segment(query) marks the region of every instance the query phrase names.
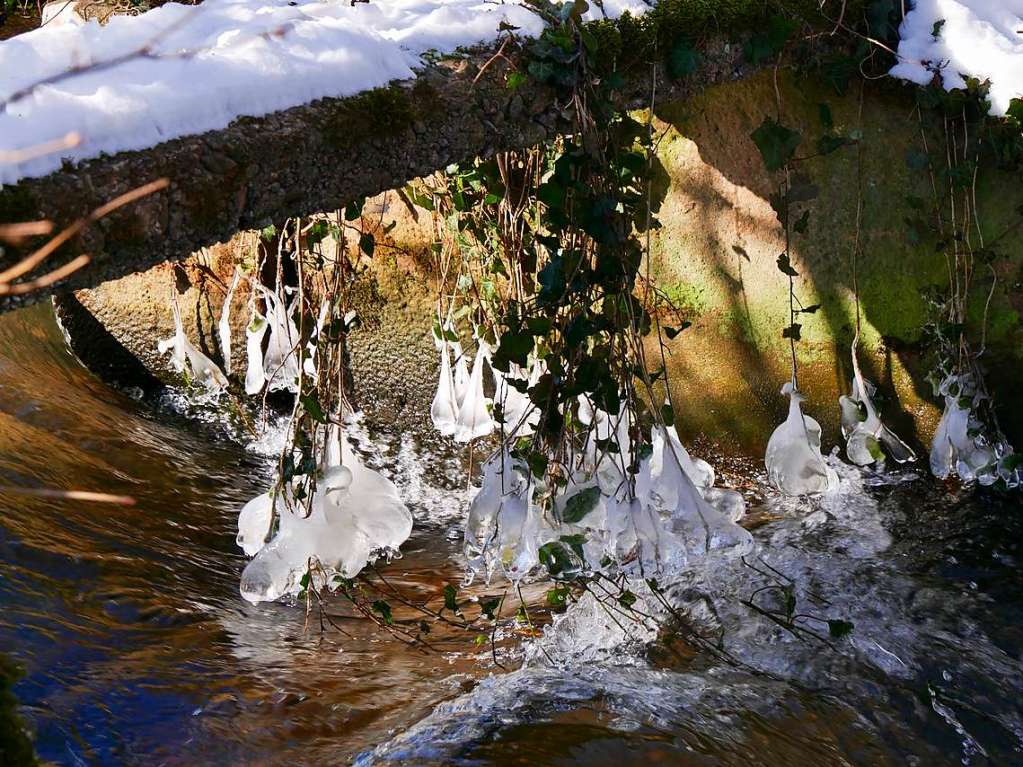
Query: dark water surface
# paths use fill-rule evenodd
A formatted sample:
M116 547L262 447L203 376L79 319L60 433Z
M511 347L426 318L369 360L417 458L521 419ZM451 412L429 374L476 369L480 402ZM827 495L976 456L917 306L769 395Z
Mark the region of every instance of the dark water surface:
M1021 510L1017 499L975 496L925 480L860 489L832 508L810 511L767 498L752 513L765 559L813 596L817 614L853 620L854 634L831 647L798 639L739 605L759 583L745 567L695 575L684 593L698 615L703 593L721 594L701 619L725 628L725 647L749 665L738 669L706 660L653 662L605 632L600 615L573 608L560 626L592 642L551 638L544 662L533 658L520 670L491 677L490 658L465 636L437 633L432 654L410 650L368 624L336 612L349 637L308 624L300 606L245 604L236 589L244 558L234 544L237 509L266 486L268 459L106 387L70 357L45 306L0 318L0 484L84 489L135 496L133 508L0 495L0 650L22 664L27 676L15 686L41 758L60 764L343 764L357 757L364 763L511 765L1023 764ZM426 504L416 483L398 482L418 519L413 538L386 572L404 589L424 596L461 577L449 528L465 499L434 496ZM756 483L747 468L735 480Z

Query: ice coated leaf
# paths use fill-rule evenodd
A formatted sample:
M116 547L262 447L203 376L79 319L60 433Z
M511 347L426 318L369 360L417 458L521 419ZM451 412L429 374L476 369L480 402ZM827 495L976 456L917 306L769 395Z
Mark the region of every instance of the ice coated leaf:
M227 385L226 377L215 364L191 343L184 332L176 294L172 294L171 305L175 326L175 334L172 338L159 342L158 349L161 354L171 351L171 365L176 372L190 375L191 379L215 391L225 389Z
M593 486L580 491L566 500L562 517L565 522L574 524L580 521L596 507L601 495L599 487Z

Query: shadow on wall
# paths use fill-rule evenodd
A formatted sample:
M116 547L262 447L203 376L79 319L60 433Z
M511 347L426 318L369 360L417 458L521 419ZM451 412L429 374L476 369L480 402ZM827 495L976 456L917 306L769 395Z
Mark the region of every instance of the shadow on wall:
M891 83L865 86L862 98L857 83L844 95L810 78L779 74L780 122L803 135L795 171L816 188L806 234L791 237L792 263L800 273L796 292L805 305L820 304L817 313L801 315L802 340L797 347L800 386L809 397L807 411L821 422L828 445L840 443L837 397L849 389L851 375L850 347L856 330L856 283L859 287L862 369L880 389L886 421L906 438L926 444L941 412L925 377L931 363L920 331L931 315L925 294L934 287L948 289L945 257L929 243L912 245L904 221L912 214L906 198L933 199L928 175L907 166L907 153L920 147L920 127L907 91ZM711 89L696 98L657 108L655 123L662 136L658 154L668 183L652 248L652 274L695 324L670 343L669 369L674 377L673 394L684 432L701 433L759 454L787 406L778 389L789 376L789 349L780 332L788 323L788 278L777 269L776 259L785 249L784 232L769 201L781 178L767 172L750 135L767 116L779 117L773 74L769 73ZM1011 279L996 284L987 326L992 383L1010 439L1023 439L1023 417L1011 372L1023 359L1023 335L1018 308L1012 305ZM1023 191L994 169L982 169L977 191L982 230L987 238L1011 225ZM822 133L819 104L829 105L837 134L861 131L862 141L825 156L816 156L815 141ZM1023 244L1007 243L1005 272L1018 273L1023 263ZM992 287L991 277L977 277L972 289L985 297ZM857 233L857 188L863 205ZM857 237L861 247L853 274Z

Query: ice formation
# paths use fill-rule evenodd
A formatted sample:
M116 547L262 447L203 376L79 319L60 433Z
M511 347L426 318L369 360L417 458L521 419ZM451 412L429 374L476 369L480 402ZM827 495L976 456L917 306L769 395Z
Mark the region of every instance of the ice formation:
M453 436L457 428L458 409L451 366L449 344L447 340L443 338L435 341L440 353L440 369L437 388L431 407L431 419L434 426L442 435Z
M991 81L989 95L992 113L1003 116L1008 110L1012 99L1023 97L1023 34L1023 0L914 0L900 28L900 41L897 52L899 60L891 71L893 75L923 85L929 84L938 70L946 90L966 88L966 76Z
M831 491L837 487L838 478L835 472L824 460L821 453L821 427L814 419L802 413L801 403L805 400L790 381L781 388L781 393L789 396L789 410L786 420L775 429L770 438L766 449L765 462L770 483L783 494L793 496Z
M453 382L456 407L460 408L469 389L470 374L465 354L461 345L458 341L449 341L455 364L453 375ZM450 325L448 329L450 332Z
M492 368L495 388L494 402L500 405L502 410L503 428L504 435L530 436L539 420L540 412L533 404L526 393L520 392L510 381L525 381L529 385L535 384L540 366L535 364L525 371L518 365L512 363L507 374Z
M256 395L262 390L265 383L265 377L263 371L263 355L262 344L268 328L267 320L256 309L254 296L250 301L250 321L246 328L246 341L247 367L245 379L245 392L249 395Z
M581 420L591 425L584 447L568 459L573 471L567 486L552 493L542 480L534 477L523 459L511 455L505 445L485 464L482 486L470 505L463 547L471 570L488 578L499 571L515 582L544 565L550 574L562 577L578 572L601 570L614 566L647 575L675 571L711 551L746 553L752 544L749 533L734 523L746 507L739 493L712 487L713 469L688 457L672 428L655 434L652 454L640 459L635 476L627 470L633 459L628 433L631 416L626 410L615 416L581 405ZM619 452L602 451L597 444L613 437ZM684 469L683 462L706 484L699 489Z
M391 481L365 466L355 455L344 436L332 427L325 460L306 517L302 505L295 497L295 485L287 486L275 499L264 493L246 504L239 516L237 541L247 554L254 556L242 573L240 590L243 597L251 602L271 601L300 591L302 578L314 564L313 583L322 587L334 574L348 578L355 577L378 553L397 551L411 533L412 517ZM279 521L276 534L265 544L275 510Z
M306 352L303 362L303 371L306 376L315 381L318 373L317 364L317 350L319 338L326 323L330 308L330 303L328 299L324 299L321 304L315 326L309 340L306 345Z
M241 270L236 266L232 279L225 296L220 315L218 326L218 331L224 363L224 375L230 375L232 367L231 342L230 310L234 294L242 275Z
M864 466L877 462L883 462L886 456L899 463L915 460L916 456L912 449L882 423L872 400L875 389L872 384L864 379L859 366L857 354L857 337L852 346L852 361L854 373L850 396L840 396L841 423L842 433L846 440L846 453L850 461L859 466Z
M494 423L489 411L491 401L485 397L483 385L483 373L485 365L489 364L490 351L485 341L479 338L477 352L464 396L460 401L454 436L456 442L469 442L479 437L486 436L494 431Z
M224 375L216 365L190 342L184 331L176 294L172 296L171 305L175 326L175 335L158 343L159 354L171 353L171 365L176 372L189 374L192 380L213 389L219 390L227 387L227 381Z
M259 286L266 302L269 339L263 362L263 372L270 391L285 390L297 393L299 374L298 346L301 339L300 334L292 318L293 306L287 306L284 299L275 292Z
M990 486L1000 481L1008 488L1023 486L1023 462L1015 454L1012 447L998 430L992 435L977 415L977 409L987 397L979 388L973 374L953 374L946 376L939 386L939 393L944 397L945 408L932 442L930 457L930 469L937 478L945 479L954 473L965 482L976 481L982 485Z
M0 150L22 150L78 132L82 142L62 153L48 154L20 163L0 164L0 185L59 170L64 160L78 161L120 151L144 149L172 139L222 129L240 116L259 116L323 99L349 96L399 80L413 78L425 52L447 53L497 38L506 24L523 36L539 36L545 25L539 15L517 3L490 3L483 0L392 0L369 3L251 0L208 0L197 6L170 3L136 16L112 16L104 27L93 21L79 25L50 25L0 42L0 99L66 71L93 63L115 63L52 82L11 104L0 115ZM617 16L627 9L638 16L649 8L642 0L606 0L591 5L586 17ZM149 56L133 59L128 55L147 46Z

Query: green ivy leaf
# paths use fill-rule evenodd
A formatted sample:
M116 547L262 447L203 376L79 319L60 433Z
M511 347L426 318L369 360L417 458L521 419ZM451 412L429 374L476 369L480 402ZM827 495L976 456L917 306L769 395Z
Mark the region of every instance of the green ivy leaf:
M360 236L359 242L360 250L369 257L374 256L375 246L375 240L372 234L365 233Z
M458 613L459 611L458 605L456 600L457 594L456 588L450 584L446 584L443 590L444 603L444 607L454 613Z
M802 313L813 314L817 312L821 308L821 304L813 304L799 310Z
M618 602L627 609L632 607L637 601L637 597L631 590L625 590L618 598Z
M380 614L383 620L386 625L392 625L393 621L392 610L388 602L381 600L375 600L371 606L374 611Z
M800 234L804 234L807 232L809 224L810 210L808 209L803 211L803 212L799 219L794 223L793 227L796 232Z
M831 638L840 639L850 634L854 628L854 624L848 621L839 619L831 619L827 621Z
M494 599L484 600L480 602L481 613L489 620L496 620L496 612L500 604L500 600L495 598Z
M829 105L826 103L818 103L818 112L820 123L824 129L830 131L834 126L832 112Z
M801 324L797 323L794 323L783 329L782 336L784 338L796 341L801 341Z
M363 197L349 203L346 207L344 212L345 220L351 222L361 217L363 207L366 199Z
M588 514L595 509L600 499L601 493L599 487L594 486L583 489L566 500L562 518L564 522L571 524L578 523Z
M772 172L779 170L792 158L796 149L801 141L800 134L782 125L770 118L765 118L764 122L750 135L760 152L767 169Z
M670 403L665 402L661 408L661 415L665 425L670 427L674 425L675 421L674 411Z
M327 419L322 407L315 392L311 392L300 395L299 399L304 409L314 421L321 423L327 423Z
M744 47L745 56L754 65L760 64L763 60L771 57L781 52L790 36L796 29L797 23L780 15L773 15L765 27L753 35Z

